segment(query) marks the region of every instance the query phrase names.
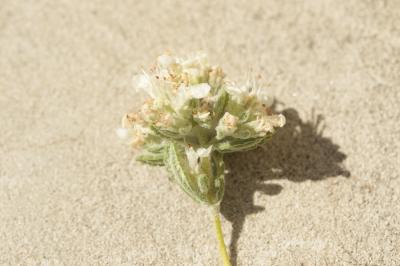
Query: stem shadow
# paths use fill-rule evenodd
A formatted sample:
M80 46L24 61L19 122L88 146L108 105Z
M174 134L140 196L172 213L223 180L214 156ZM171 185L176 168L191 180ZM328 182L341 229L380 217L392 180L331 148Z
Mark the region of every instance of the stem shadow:
M270 196L279 194L283 188L278 184L263 182L282 179L286 179L295 182L302 182L306 180L318 181L339 176L350 177L350 172L341 164L347 157L331 139L323 136L323 116L313 114L311 121L303 121L295 109L289 108L282 111L287 120L286 125L278 131L272 139L262 147L255 150L226 156L226 165L230 172L226 176L225 195L221 205L221 213L232 225L231 242L229 248L233 265L237 265L237 245L247 216L259 212L264 211L265 207L254 205L253 200L254 192L259 191Z

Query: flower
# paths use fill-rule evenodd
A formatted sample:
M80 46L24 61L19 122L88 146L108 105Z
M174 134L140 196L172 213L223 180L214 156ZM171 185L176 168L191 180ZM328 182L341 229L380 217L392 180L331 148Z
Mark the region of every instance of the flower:
M226 80L223 70L218 66L213 66L209 64L207 57L204 53L198 53L188 57L180 58L165 54L158 57L155 67L134 77L134 85L137 90L144 91L152 98L145 102L138 112L125 115L122 122L122 127L117 130L117 135L122 138L127 139L129 143L137 147L142 147L146 154L155 152L147 147L158 146L173 141L185 146L185 159L192 170L198 170L196 162L204 154L202 149L206 149L210 154L232 152L256 147L262 142L259 138L269 136L286 123L283 115L274 115L269 108L272 104L273 98L267 94L266 90L259 85L257 78L250 78L241 86ZM152 159L149 163L154 163L154 157L145 156ZM156 162L161 165L161 160ZM216 147L211 149L212 144Z
M245 85L239 86L235 85L234 83L230 83L230 84L226 86L226 91L237 101L241 103L245 103L250 100L254 99L260 103L265 107L270 107L273 103L273 97L267 94L265 89L259 86L256 79L252 78L247 81Z
M199 148L196 150L192 147L185 147L185 150L189 165L192 171L196 172L197 174L199 171L199 166L201 158L209 157L211 153L212 149L212 146L207 147L209 148Z
M206 83L200 83L200 84L189 86L188 88L190 92L192 97L196 99L200 99L206 97L209 93L211 89L210 85L209 85Z
M273 98L267 94L266 90L260 86L255 78L250 78L244 85L237 85L225 79L225 75L220 67L210 65L205 53L200 53L184 58L174 57L168 54L159 56L155 65L150 71L134 76L134 87L138 90L147 93L150 97L137 112L129 113L122 118L122 126L116 130L116 134L133 146L141 150L141 154L137 157L138 161L152 165L166 166L172 178L186 194L196 201L208 205L217 211L224 194L224 177L225 171L223 157L225 153L237 152L256 148L269 138L277 129L285 124L285 118L282 114L274 115L269 108L273 102ZM224 259L226 265L230 265L225 251ZM219 217L216 213L216 225L220 227Z
M239 118L233 115L232 115L228 112L226 112L220 120L216 128L217 135L216 136L217 139L223 139L224 137L231 136L237 129Z
M253 128L259 135L264 136L268 133L268 132L273 133L276 127L282 127L285 123L286 122L285 117L281 114L277 115L275 115L267 116L257 117L257 119L247 123L247 125Z
M210 118L211 113L209 112L200 112L193 114L193 117L195 121L203 122L203 123L208 121Z

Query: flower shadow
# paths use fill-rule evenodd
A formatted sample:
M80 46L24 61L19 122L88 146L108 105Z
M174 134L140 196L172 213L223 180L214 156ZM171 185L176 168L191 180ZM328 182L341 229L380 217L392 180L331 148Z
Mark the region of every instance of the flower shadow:
M282 111L287 120L286 125L276 133L274 137L262 147L252 151L234 154L226 156L226 166L230 173L226 175L225 195L221 205L221 212L226 219L232 223L231 243L229 247L233 266L237 264L237 247L241 232L247 216L264 210L264 206L254 206L253 201L254 193L258 191L267 195L278 195L283 188L280 184L270 183L274 180L285 179L295 182L301 182L307 180L317 181L332 177L343 176L350 177L350 172L341 164L347 157L332 140L322 135L324 129L322 115L312 115L311 121L303 121L295 109L289 108Z

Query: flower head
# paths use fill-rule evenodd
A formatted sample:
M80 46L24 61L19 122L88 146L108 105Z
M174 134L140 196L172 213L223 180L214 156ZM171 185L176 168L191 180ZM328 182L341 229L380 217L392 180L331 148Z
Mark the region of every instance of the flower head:
M182 189L195 199L208 204L215 204L221 200L223 193L223 177L224 173L222 154L255 148L259 145L278 128L285 124L285 116L272 114L269 108L272 104L272 98L268 95L266 90L260 86L255 78L250 78L244 85L237 85L226 80L225 74L220 67L210 65L206 55L201 52L185 58L174 57L170 55L161 55L153 68L134 77L135 88L148 94L152 98L145 102L138 112L125 115L122 120L122 127L117 130L117 135L127 140L129 144L142 149L143 153L137 158L141 161L154 165L166 165Z

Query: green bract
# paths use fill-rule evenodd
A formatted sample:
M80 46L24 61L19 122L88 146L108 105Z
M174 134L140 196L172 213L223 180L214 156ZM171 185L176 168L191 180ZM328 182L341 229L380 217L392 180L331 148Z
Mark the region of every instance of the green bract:
M116 130L119 136L128 140L131 145L141 149L141 153L136 160L152 165L166 166L173 179L190 197L199 202L209 205L218 205L222 199L224 191L224 169L223 154L253 149L263 143L274 134L276 127L282 127L285 123L284 115L273 115L269 108L273 102L258 85L255 79L250 80L240 87L227 80L221 68L216 66L210 66L204 54L197 54L187 58L177 58L167 55L160 56L155 67L148 73L144 73L135 77L135 87L145 91L152 98L145 102L139 112L126 114L122 120L122 128Z
M205 156L197 155L196 151L192 151L195 155L194 167L191 161L192 157L186 155L191 151L185 151L185 144L174 142L169 142L166 146L164 156L164 160L168 170L171 172L173 178L177 183L189 196L195 200L209 205L213 205L219 203L223 196L224 190L224 162L221 154L217 152L210 152L203 155Z

